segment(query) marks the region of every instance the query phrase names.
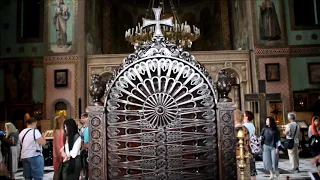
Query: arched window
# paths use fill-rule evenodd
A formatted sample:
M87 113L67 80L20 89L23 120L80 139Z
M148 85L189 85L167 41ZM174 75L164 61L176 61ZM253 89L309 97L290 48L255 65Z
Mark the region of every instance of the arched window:
M68 111L67 107L66 103L65 103L61 101L60 101L56 103L55 106L55 116L64 115L62 116L67 117L67 109Z
M240 79L237 72L234 70L230 68L226 69L225 70L230 74L231 78L231 82L232 88L230 94L229 92L229 96L232 100L237 106L237 109L241 110L242 106L241 108L241 102L240 85Z

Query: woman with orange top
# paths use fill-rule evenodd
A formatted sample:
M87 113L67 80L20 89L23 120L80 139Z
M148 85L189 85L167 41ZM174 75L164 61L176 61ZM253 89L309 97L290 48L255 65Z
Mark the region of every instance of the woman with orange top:
M312 119L312 124L309 126L308 137L309 135L310 145L313 157L320 155L320 122L319 124L320 118L318 116L314 116ZM319 173L320 171L320 164L318 161L316 164L318 171Z
M63 146L63 134L64 136L63 129L63 125L64 117L60 115L60 116L55 117L55 129L53 135L53 158L54 174L54 178L52 179L56 180L57 177L56 176L59 166L63 159L61 155L60 150Z

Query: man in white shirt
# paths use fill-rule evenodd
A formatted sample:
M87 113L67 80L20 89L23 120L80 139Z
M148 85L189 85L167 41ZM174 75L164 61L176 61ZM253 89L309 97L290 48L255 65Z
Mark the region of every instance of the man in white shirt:
M20 132L19 136L19 140L22 147L21 150L21 158L23 165L23 176L24 176L26 180L30 180L32 179L37 180L41 180L43 179L44 171L44 159L42 153L42 146L46 144L46 141L44 137L43 137L38 129L36 129L37 125L37 120L32 117L26 120L27 126L28 127Z
M286 128L283 132L284 135L286 135L286 139L294 139L294 145L293 149L288 149L288 152L289 160L292 166L292 171L295 172L299 172L299 157L298 152L299 142L298 135L299 137L300 128L298 124L298 123L295 122L296 116L297 115L293 112L289 112L291 113L288 113L288 119L290 122L291 123L287 124Z

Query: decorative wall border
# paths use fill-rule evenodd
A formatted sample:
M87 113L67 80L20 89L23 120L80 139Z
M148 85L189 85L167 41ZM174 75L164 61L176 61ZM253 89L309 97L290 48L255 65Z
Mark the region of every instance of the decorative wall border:
M34 67L43 67L44 65L44 58L41 56L37 56L39 57L20 57L8 58L4 58L0 59L0 68L5 64L16 62L28 62L32 61L33 68Z
M45 82L44 91L43 110L44 114L43 117L46 118L46 98L47 94L46 90L47 74L47 66L52 65L70 64L74 64L75 68L74 76L75 86L74 95L75 101L74 114L74 118L78 117L78 75L78 61L79 57L76 55L71 55L67 56L45 56L44 59L44 84Z
M294 47L280 48L266 49L262 49L258 48L254 50L254 54L257 56L268 56L266 55L273 56L277 56L281 55L288 56L286 55L295 56L313 56L320 55L320 47L318 46L314 47Z
M289 94L289 106L288 110L291 110L287 112L294 111L294 102L293 98L292 85L291 77L290 68L290 64L289 66L290 61L290 57L286 57L287 68L288 74L288 78Z
M221 28L222 39L223 47L224 50L230 50L231 48L230 33L231 27L230 29L229 16L228 1L226 0L221 0L220 3L220 10Z

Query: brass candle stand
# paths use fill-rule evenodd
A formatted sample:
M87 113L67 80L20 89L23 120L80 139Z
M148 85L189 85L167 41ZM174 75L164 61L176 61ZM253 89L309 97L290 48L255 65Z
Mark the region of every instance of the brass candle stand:
M239 160L238 166L240 170L240 178L241 180L245 180L245 169L250 160L250 156L249 152L244 153L244 134L243 130L239 130L237 133L237 137L239 140L239 156L237 156L237 160Z

